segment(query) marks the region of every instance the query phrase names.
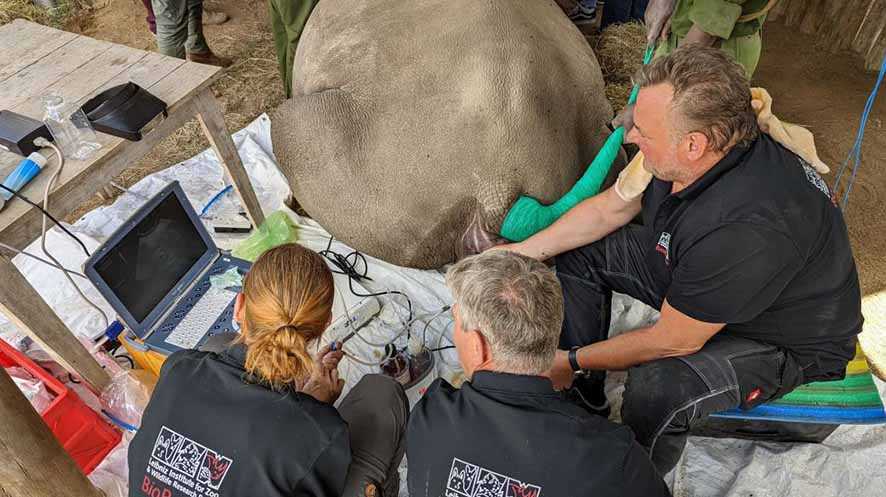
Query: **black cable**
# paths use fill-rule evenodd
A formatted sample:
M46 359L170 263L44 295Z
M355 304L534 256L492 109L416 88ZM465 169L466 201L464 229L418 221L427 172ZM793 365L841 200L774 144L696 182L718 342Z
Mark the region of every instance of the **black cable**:
M112 357L116 360L115 361L119 359L124 359L128 361L130 365L130 369L135 369L135 364L133 359L127 355L121 354L120 355L116 355Z
M91 255L83 242L66 228L54 217L42 207L15 191L0 183L0 187L32 206L38 209L57 226L76 241L82 248L88 257Z
M351 293L360 297L370 297L397 294L403 296L406 300L409 313L408 323L411 323L413 319L413 312L412 303L408 296L402 292L394 290L376 293L362 294L355 291L353 287L353 281L367 280L372 281L372 278L367 276L368 270L368 264L364 255L355 250L344 256L336 252L331 250L331 245L334 238L330 236L327 248L318 253L332 263L338 270L332 269L333 273L347 275ZM358 261L362 261L363 265L363 272L358 272L357 267Z

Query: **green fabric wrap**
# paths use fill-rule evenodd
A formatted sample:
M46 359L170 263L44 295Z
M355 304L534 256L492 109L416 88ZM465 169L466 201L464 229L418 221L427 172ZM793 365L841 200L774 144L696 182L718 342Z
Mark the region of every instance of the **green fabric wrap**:
M522 241L546 228L579 203L598 193L616 158L623 142L625 131L623 127L619 127L608 138L582 176L570 190L553 204L545 206L532 197L520 196L508 212L500 230L500 235L511 241ZM644 55L644 64L648 64L654 52L654 46L649 46ZM636 100L639 88L635 86L627 103L632 105Z

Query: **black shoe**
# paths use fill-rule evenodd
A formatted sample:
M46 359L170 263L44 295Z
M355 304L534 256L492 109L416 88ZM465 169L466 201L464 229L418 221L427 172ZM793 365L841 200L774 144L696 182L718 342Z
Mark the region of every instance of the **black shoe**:
M567 393L568 397L593 414L608 418L611 413L611 407L606 397L604 389L604 381L600 379L594 378L585 373L578 373L575 377L572 386Z

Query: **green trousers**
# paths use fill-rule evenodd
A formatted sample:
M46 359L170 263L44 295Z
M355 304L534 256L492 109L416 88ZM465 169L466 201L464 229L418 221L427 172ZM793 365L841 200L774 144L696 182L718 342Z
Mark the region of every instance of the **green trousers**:
M286 98L290 98L292 91L292 81L293 61L299 39L310 14L318 0L269 0L269 6L272 30L274 35L275 45L281 78L283 83Z
M186 53L203 53L208 52L209 48L203 35L202 21L203 5L203 0L151 0L156 22L156 39L159 52L166 55L185 59Z
M762 44L761 32L759 31L750 35L738 37L734 37L723 41L720 48L731 56L744 67L750 79L752 77L760 59ZM660 45L656 52L655 57L666 55L676 49L679 45L682 38L670 33L666 43Z

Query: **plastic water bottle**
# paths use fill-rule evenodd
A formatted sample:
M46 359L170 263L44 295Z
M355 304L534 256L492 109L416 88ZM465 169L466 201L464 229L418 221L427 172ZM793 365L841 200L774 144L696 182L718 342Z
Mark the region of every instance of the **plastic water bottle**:
M57 94L49 94L43 98L45 114L43 120L52 134L54 143L58 146L66 158L81 160L86 160L101 148L91 124L83 111L79 107L72 109L67 105L63 97Z

